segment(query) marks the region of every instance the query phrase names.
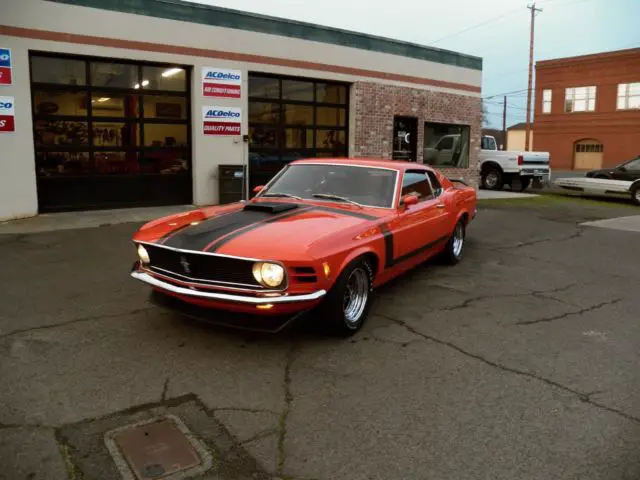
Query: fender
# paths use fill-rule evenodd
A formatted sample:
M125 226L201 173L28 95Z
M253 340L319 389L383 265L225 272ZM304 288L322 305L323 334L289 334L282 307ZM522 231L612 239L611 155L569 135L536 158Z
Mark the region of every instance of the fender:
M636 187L640 186L640 179L638 179L634 181L630 184L629 191L631 191Z
M356 258L365 254L371 254L375 256L377 260L377 264L375 270L377 272L381 272L384 266L381 262L380 256L374 249L371 244L367 244L369 245L362 246L352 251L344 258L339 267L334 278L334 283L335 280L348 264ZM378 240L382 240L381 236Z

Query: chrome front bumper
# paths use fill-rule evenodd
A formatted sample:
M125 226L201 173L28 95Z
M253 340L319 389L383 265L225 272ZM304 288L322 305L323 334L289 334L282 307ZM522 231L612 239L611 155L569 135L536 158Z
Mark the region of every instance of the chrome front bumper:
M131 277L155 287L171 292L207 300L213 300L246 304L252 305L273 304L280 304L300 302L313 301L320 299L326 294L326 290L319 290L310 294L298 295L285 295L274 297L259 297L210 292L181 287L167 282L162 281L146 273L138 271L132 271Z

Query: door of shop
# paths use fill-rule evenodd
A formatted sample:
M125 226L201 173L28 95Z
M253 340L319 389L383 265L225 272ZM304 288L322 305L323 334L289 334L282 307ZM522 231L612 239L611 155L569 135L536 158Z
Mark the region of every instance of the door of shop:
M392 157L394 160L417 161L417 118L396 116L394 118L393 141L393 150Z
M188 204L192 202L189 69L182 66L144 63L91 57L64 56L33 52L30 57L35 153L39 211L44 212L177 204Z
M329 158L346 157L348 153L348 108L349 102L347 85L342 83L293 77L285 77L254 73L249 73L249 184L251 192L255 186L266 184L275 174L291 161L304 158Z

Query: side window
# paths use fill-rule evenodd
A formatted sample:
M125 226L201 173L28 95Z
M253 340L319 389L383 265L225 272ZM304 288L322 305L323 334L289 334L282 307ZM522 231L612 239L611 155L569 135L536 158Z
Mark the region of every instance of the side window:
M434 194L435 197L439 197L442 193L443 190L441 184L434 173L428 170L427 174L431 183L431 186L433 190Z
M402 196L407 195L416 195L420 201L431 199L433 195L430 182L426 171L407 171L404 175L402 192Z
M453 137L444 137L439 143L438 148L441 150L451 150L453 147Z
M640 171L640 159L636 159L636 160L630 162L625 165L625 168L630 171Z

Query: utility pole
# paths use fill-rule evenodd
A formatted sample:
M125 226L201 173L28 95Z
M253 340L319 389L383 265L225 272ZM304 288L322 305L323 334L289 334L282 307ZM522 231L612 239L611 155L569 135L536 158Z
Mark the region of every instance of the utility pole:
M528 84L527 97L526 120L525 151L529 151L530 145L530 133L531 125L530 121L531 113L531 101L533 84L533 69L534 47L535 16L537 12L542 12L542 9L537 8L534 0L533 4L528 5L527 7L531 12L530 43L529 61Z
M507 106L507 97L505 94L504 98L503 111L503 147L506 151L507 147L507 133L506 128Z

